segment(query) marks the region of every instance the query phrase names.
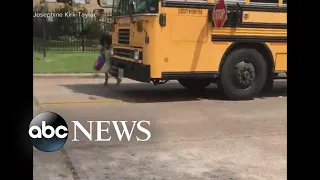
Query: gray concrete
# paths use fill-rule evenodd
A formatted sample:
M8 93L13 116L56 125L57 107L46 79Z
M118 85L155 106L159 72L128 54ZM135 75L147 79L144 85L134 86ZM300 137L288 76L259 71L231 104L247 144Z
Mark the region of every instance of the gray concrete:
M251 101L223 101L214 84L206 91L199 93L190 93L174 82L156 87L150 84L142 84L126 79L118 88L111 83L109 88L101 85L103 79L70 78L66 79L58 78L47 79L43 78L34 78L34 93L44 110L57 112L68 121L70 133L69 138L63 149L53 153L42 153L35 149L34 153L35 179L43 179L48 176L52 179L114 180L133 179L142 180L146 179L163 180L196 180L200 179L235 180L286 180L286 148L287 144L286 131L286 81L280 81L276 83L274 91ZM102 120L106 121L119 120L135 121L144 120L151 121L151 130L152 136L149 142L120 142L116 139L114 131L110 131L112 138L111 142L89 142L84 135L79 134L80 142L72 142L73 132L71 127L73 119L84 123L90 120ZM134 131L134 135L140 134Z
M84 78L82 77L87 78L104 78L104 73L100 73L96 72L98 73L65 73L61 74L55 73L49 74L51 73L41 73L33 74L33 77L36 78Z

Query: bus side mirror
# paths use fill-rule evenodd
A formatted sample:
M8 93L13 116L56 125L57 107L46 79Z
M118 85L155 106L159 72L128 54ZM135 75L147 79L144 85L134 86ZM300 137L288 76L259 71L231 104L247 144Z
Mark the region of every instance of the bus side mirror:
M137 28L137 32L142 32L143 30L143 21L138 21L136 24Z

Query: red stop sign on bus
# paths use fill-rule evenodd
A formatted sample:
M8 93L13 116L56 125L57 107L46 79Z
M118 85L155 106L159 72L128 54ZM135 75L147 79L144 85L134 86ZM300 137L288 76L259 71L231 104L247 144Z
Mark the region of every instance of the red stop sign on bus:
M224 1L225 0L218 0L218 1L213 10L212 14L213 20L213 24L214 22L215 27L219 28L223 27L224 24L227 19L227 7Z

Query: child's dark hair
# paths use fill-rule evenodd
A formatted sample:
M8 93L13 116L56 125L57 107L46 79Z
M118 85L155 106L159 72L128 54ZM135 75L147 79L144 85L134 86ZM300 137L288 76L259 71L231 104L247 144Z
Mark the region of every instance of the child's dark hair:
M104 34L100 39L100 45L108 49L109 49L112 44L112 38L111 34Z

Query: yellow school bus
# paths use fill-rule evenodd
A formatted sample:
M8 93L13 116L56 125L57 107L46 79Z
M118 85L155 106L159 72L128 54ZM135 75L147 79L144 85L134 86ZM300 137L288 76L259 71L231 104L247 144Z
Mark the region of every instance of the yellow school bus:
M127 78L142 82L152 82L156 85L164 83L170 80L176 80L187 89L196 90L203 89L215 82L228 98L236 100L253 98L262 91L272 89L274 80L278 75L287 73L287 0L224 0L226 7L226 19L221 27L215 26L214 19L215 6L220 0L121 0L117 3L114 3L112 24L110 30L112 34L112 66L119 69L119 74ZM102 7L106 7L102 0L98 0L98 4Z

